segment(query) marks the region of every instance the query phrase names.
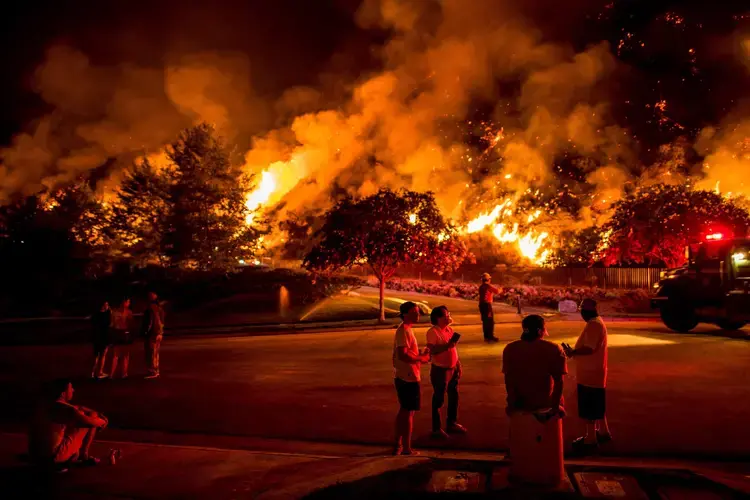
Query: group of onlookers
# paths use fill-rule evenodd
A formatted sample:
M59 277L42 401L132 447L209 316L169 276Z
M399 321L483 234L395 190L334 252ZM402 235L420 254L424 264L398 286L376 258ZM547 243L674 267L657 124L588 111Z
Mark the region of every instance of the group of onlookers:
M89 455L89 448L98 430L107 426L109 420L100 413L71 403L74 392L70 379L58 379L48 385L31 418L29 433L29 456L36 463L65 469L66 464L96 465L100 460ZM115 378L119 364L122 378L127 378L132 347L136 339L134 317L130 307L130 298L124 298L117 307L111 309L106 301L92 316L94 359L92 378ZM148 305L144 313L139 332L143 341L145 362L148 372L145 378L156 378L160 377L159 364L159 352L164 330L164 310L155 292L148 292ZM112 353L109 372L105 372L108 352Z
M129 374L130 355L136 338L136 328L133 312L130 308L130 298L124 298L117 307L111 309L108 302L104 302L100 308L91 317L93 333L94 362L91 376L96 379L115 378L117 374L118 363L121 369L120 378L127 378ZM148 307L144 313L139 332L144 344L144 356L148 374L145 378L156 378L160 377L159 364L159 352L164 329L164 311L155 292L148 292ZM109 370L106 369L109 351L111 353Z
M544 339L548 336L544 318L535 314L523 318L521 339L507 345L503 352L502 365L507 395L507 415L519 412L533 413L543 419L565 415L563 403L563 380L567 372L567 360L575 359L579 417L586 422L586 435L574 441L573 446L577 451L584 452L612 439L605 415L607 367L607 328L597 312L597 303L591 299L584 299L580 305L580 313L586 324L574 347L564 344L558 345ZM431 326L426 333L426 348L421 352L412 327L420 321L420 307L411 301L400 305L401 322L396 331L393 347L393 362L395 385L400 408L396 418L394 455L416 455L411 445L414 413L421 409L421 364L431 363L430 380L433 389L432 406L432 438L445 440L451 434L465 434L468 430L458 422L459 382L463 371L457 348L460 336L450 326L453 321L447 306L433 308L430 315ZM489 275L485 274L480 289L480 311L485 342L496 342L492 304L493 294L500 291L491 285ZM447 425L443 430L440 413L447 392L448 398Z

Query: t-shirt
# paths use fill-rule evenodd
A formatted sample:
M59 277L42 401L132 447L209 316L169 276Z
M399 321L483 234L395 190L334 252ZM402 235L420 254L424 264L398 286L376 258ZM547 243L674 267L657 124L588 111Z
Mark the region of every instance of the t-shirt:
M406 347L407 352L415 356L419 356L419 350L417 340L413 333L411 326L406 325L402 323L397 329L395 335L393 349L393 359L394 377L407 382L417 382L421 381L420 370L421 363L409 363L400 359L398 355L398 347Z
M68 403L61 401L56 401L51 404L41 405L34 414L29 431L29 454L35 458L53 458L58 450L69 427L77 427L81 417L78 408Z
M426 336L427 344L431 344L435 346L449 344L450 340L454 334L454 330L449 326L443 329L437 326L433 326L427 331ZM432 355L432 364L439 367L446 368L454 368L458 361L457 347L453 346L446 351Z
M503 370L508 398L508 408L512 410L533 411L550 408L554 403L551 399L553 388L553 377L561 376L567 373L566 357L562 348L554 343L541 339L531 341L521 340L515 341L505 347L503 354Z
M607 330L605 324L599 316L588 321L575 345L575 350L585 346L589 347L594 350L593 354L587 355L575 356L576 371L577 383L588 387L599 388L605 388L607 376L608 350Z
M497 288L487 283L484 283L479 286L479 303L493 303L493 295L500 292Z
M112 328L119 330L129 330L133 318L133 314L131 310L122 308L117 308L112 310L111 316Z

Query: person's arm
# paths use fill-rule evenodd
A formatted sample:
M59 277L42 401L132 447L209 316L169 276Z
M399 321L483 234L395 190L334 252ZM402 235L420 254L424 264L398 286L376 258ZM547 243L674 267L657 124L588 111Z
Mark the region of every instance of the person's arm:
M89 427L102 428L107 425L107 420L101 417L95 412L86 412L74 406L70 406L64 410L57 410L54 420L63 423L68 423L80 427Z
M588 331L584 330L583 335L583 341L581 346L577 348L571 349L567 352L568 357L592 355L600 349L603 342L603 332L598 330L590 330Z
M563 391L563 374L552 375L553 385L553 389L550 398L552 405L553 410L560 408L562 399Z
M429 361L429 355L421 355L419 354L415 355L407 351L406 346L398 346L398 356L401 361L412 364L427 362Z
M488 285L488 286L490 290L493 294L497 294L500 293L500 290L496 287L492 285Z
M438 344L437 341L438 337L436 332L432 329L429 329L426 336L427 342L427 347L431 355L439 354L447 351L452 348L456 345L453 341L446 344ZM452 328L450 331L451 335L453 333Z

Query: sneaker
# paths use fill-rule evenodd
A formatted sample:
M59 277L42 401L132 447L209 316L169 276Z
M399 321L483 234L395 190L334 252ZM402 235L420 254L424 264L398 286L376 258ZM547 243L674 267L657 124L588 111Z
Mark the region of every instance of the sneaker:
M439 429L437 430L432 431L431 436L432 439L440 440L444 440L449 439L449 435L443 430Z
M398 456L402 454L403 450L404 449L400 446L397 446L393 448L392 453L393 456Z
M160 377L160 373L156 372L158 373L151 373L145 376L144 378L147 379L151 379L158 378Z
M463 426L461 424L455 423L447 427L447 432L451 434L465 434L467 433L467 429Z
M420 454L420 452L416 450L412 449L404 449L401 453L402 456L419 456Z

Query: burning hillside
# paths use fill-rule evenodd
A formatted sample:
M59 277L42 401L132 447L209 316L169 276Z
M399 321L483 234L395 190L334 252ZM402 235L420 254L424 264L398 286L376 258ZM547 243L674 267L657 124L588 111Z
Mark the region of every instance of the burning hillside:
M738 103L711 128L701 119L686 125L672 99L635 96L614 84L633 77L628 68L647 47L649 30L632 27L613 30L613 12L627 8L615 2L600 10L583 1L580 9L593 9L601 34L598 39L561 39L532 6L519 11L512 2L445 0L441 1L366 0L356 10L358 29L387 34L385 42L377 45L378 67L363 69L356 78L288 89L272 100L259 95L251 86L251 60L238 54L203 53L169 58L165 69L141 68L131 64L98 66L73 47L53 47L35 76L35 89L56 110L39 120L33 131L18 135L2 153L0 196L6 200L60 186L80 177L95 176L98 195L104 200L119 188L122 169L143 156L155 159L180 129L200 121L211 122L234 149L234 161L255 178L253 188L246 194L247 223L252 226L269 214L275 233L265 241L283 241L278 223L291 216L328 209L340 195L366 196L383 187L434 191L439 208L466 236L493 239L498 247L515 249L527 262L542 266L567 232L600 225L609 218L611 204L638 187L659 183L695 185L737 194L748 193L741 173L748 165L748 115ZM689 16L667 11L651 20L686 44L704 27ZM733 42L737 46L732 64L747 65L747 18L731 14ZM685 48L686 81L691 82L713 56L698 44ZM569 14L560 19L574 30L582 21Z

